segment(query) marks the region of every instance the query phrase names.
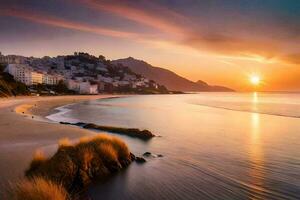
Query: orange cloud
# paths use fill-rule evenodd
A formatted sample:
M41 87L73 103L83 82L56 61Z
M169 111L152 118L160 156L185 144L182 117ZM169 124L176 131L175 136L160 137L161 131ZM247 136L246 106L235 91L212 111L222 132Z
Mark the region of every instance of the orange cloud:
M300 53L297 53L293 54L288 54L281 57L281 59L289 63L294 64L300 64Z
M86 6L94 10L105 11L126 19L148 26L152 27L165 33L168 35L168 39L167 43L172 43L178 46L187 46L202 51L207 51L213 54L222 56L240 59L243 58L261 62L278 61L289 63L297 64L298 60L297 57L291 55L287 57L281 58L278 56L284 54L281 44L282 41L278 41L272 38L267 38L263 36L259 35L242 36L239 32L239 25L233 26L233 30L230 30L231 34L227 34L213 29L207 30L201 29L201 24L193 22L193 19L190 19L183 15L150 1L142 1L143 7L135 1L134 5L131 1L109 0L111 1L83 0L77 0Z
M175 46L177 51L182 47L187 47L199 50L203 53L203 50L208 52L213 56L234 59L247 59L260 62L277 61L292 64L299 64L299 58L297 53L279 57L285 53L281 51L279 44L271 40L258 39L254 36L246 39L241 39L238 34L229 36L219 33L213 33L197 29L197 27L191 26L192 21L187 24L188 19L185 16L150 2L150 8L146 9L140 8L124 2L114 3L110 1L78 0L90 8L98 10L103 10L124 18L137 22L144 25L150 26L167 34L169 40L164 40L164 43L173 48ZM152 35L142 34L131 32L116 30L72 21L43 14L39 14L17 9L1 9L0 15L12 16L34 22L51 26L74 30L87 32L106 36L132 39L141 42L145 42L148 44L157 45L162 39ZM160 11L159 15L154 11Z

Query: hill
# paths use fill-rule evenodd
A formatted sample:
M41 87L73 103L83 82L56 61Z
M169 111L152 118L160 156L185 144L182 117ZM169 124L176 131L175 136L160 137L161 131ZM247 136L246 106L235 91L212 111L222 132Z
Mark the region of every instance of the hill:
M153 80L159 84L166 86L168 90L175 91L194 91L192 92L201 91L227 91L225 92L235 91L231 89L223 86L217 86L209 85L205 82L200 80L196 82L191 81L169 70L162 68L153 66L149 64L144 61L135 59L131 57L127 57L129 58L115 60L111 62L117 64L121 64L129 68L134 72L142 75L151 80Z
M0 97L6 97L20 95L28 95L29 93L29 91L26 85L22 83L15 81L11 75L7 73L4 72L4 70L5 66L0 64Z

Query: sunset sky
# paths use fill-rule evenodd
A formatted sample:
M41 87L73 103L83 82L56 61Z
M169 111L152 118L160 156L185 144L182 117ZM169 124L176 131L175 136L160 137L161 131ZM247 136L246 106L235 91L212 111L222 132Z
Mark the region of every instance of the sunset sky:
M200 79L212 84L224 85L240 91L246 91L252 88L249 80L252 75L260 76L261 81L260 90L300 91L300 0L294 0L177 0L53 0L0 0L0 51L4 54L14 54L39 57L45 55L54 56L64 54L70 54L76 51L82 51L97 55L103 54L109 59L125 58L130 56L144 60L153 65L169 69L191 80L196 81Z

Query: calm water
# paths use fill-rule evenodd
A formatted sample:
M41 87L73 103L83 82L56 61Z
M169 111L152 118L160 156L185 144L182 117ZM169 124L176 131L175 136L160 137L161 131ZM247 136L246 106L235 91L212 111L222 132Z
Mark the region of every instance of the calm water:
M92 186L89 192L92 199L196 199L226 199L230 200L239 199L300 199L300 94L278 94L266 93L262 94L202 93L203 94L177 95L140 96L92 101L70 106L60 114L55 116L58 121L63 117L73 121L93 122L98 124L149 129L157 135L161 136L146 142L120 135L128 144L132 152L137 155L142 155L146 150L156 154L164 154L163 158L151 158L144 165L132 164L128 169L102 184Z

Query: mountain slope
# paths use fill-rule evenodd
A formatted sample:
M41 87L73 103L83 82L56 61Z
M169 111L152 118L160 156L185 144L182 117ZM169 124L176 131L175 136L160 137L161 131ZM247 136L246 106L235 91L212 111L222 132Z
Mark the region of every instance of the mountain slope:
M131 57L128 58L115 60L111 63L117 64L121 64L128 67L134 72L142 75L151 80L153 80L158 83L165 86L170 90L177 91L234 91L229 88L228 88L221 86L211 86L204 82L200 80L197 82L193 82L185 78L184 78L169 70L158 67L155 67L141 60L138 60Z
M28 95L29 93L29 91L25 84L15 81L12 76L6 73L4 73L0 72L0 97L5 97L21 95Z

